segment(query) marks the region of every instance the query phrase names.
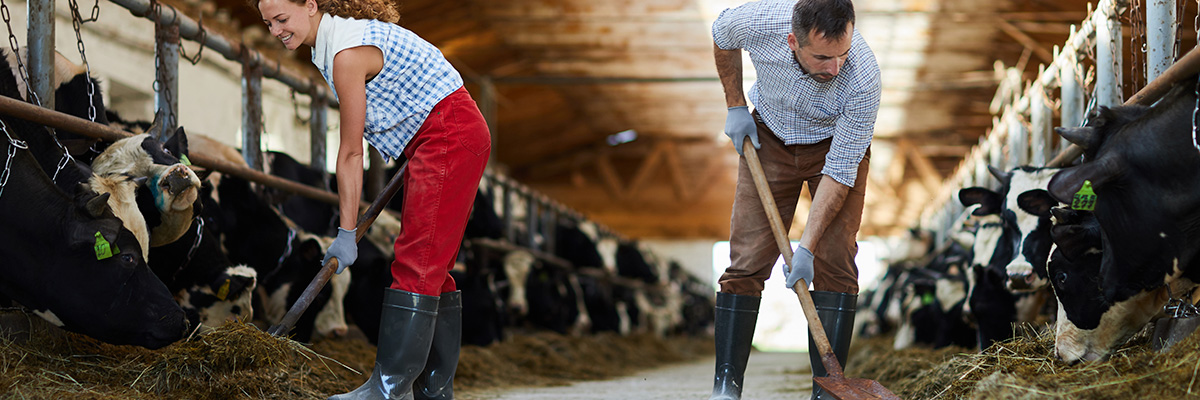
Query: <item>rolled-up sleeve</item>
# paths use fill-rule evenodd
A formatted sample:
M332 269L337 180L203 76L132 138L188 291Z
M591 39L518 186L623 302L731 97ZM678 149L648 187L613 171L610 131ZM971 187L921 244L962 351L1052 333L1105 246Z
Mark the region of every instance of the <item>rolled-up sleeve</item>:
M749 33L751 20L755 11L756 2L751 2L740 6L723 10L713 24L712 28L712 32L714 43L720 48L726 50L741 49L745 47L747 36Z
M861 88L848 101L844 112L837 122L830 149L822 173L849 187L853 187L856 181L858 166L871 142L880 103L881 89L880 76L877 69L872 73L863 76L864 81L855 86Z

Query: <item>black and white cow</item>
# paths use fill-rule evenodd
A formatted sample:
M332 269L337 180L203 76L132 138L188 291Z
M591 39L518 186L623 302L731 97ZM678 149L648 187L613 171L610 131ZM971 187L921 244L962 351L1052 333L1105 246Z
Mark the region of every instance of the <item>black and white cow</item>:
M1061 170L1050 182L1049 192L1057 201L1069 203L1086 182L1090 182L1096 195L1094 214L1101 228L1102 256L1096 276L1097 290L1079 294L1088 300L1084 307L1072 308L1067 304L1078 300L1070 292L1057 293L1064 305L1065 321L1061 318L1056 345L1059 356L1068 362L1102 359L1139 330L1159 312L1171 293L1180 294L1200 281L1196 255L1200 250L1200 200L1196 190L1200 185L1200 151L1193 145L1192 120L1196 99L1193 77L1184 80L1141 117L1111 129L1087 129L1074 131L1064 137L1091 153L1090 161ZM1120 114L1121 107L1109 110Z
M992 344L1013 337L1012 324L1017 321L1017 298L1006 286L1008 279L1004 268L1012 258L1019 236L1014 214L1002 208L1003 196L999 193L984 188L974 187L960 190L959 197L964 206L980 205L972 213L976 219L977 226L972 253L972 260L968 269L968 299L963 313L977 325L980 348L985 349Z
M1004 269L1008 277L1008 288L1017 292L1034 292L1045 288L1048 284L1045 266L1051 243L1049 236L1050 222L1048 212L1034 214L1018 206L1019 197L1030 191L1045 189L1051 178L1059 169L1024 166L1014 168L1007 172L1001 172L989 166L989 170L1003 184L1000 192L1004 197L1001 206L1005 214L1011 213L1018 237L1010 259Z
M111 194L98 195L85 187L76 188L74 197L59 189L28 151L18 149L4 164L9 177L0 196L0 238L6 245L0 247L0 255L5 261L0 269L0 293L59 326L111 343L136 345L159 349L184 337L193 325L165 287L147 266L142 248L134 236L112 212L107 204ZM7 136L15 140L44 132L16 132L14 118L0 117L5 123ZM5 141L6 149L16 145L14 141Z

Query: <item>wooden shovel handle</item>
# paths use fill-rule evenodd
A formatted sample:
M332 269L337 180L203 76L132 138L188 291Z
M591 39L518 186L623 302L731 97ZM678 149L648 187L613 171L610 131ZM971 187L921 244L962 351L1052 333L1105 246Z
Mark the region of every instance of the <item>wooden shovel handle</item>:
M782 220L770 189L755 148L749 141L743 141L743 154L749 167L758 195L762 202L764 210L767 216L779 250L783 257L784 262L790 266L793 250L785 232ZM810 294L807 289L808 283L801 278L793 288L802 306L813 339L818 348L828 375L832 377L841 377L843 373L841 366L834 354Z
M277 336L286 335L311 304L319 293L332 277L337 269L338 265L337 257L333 257L324 265L278 324L271 326L267 333ZM403 176L407 165L407 161L399 169L384 189L371 204L364 214L359 217L356 227L356 244L364 237L372 224L394 196L403 185Z

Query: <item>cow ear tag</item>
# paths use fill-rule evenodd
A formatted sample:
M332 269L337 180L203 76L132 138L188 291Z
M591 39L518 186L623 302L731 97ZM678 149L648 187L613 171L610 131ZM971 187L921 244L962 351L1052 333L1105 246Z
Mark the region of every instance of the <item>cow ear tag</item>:
M922 305L928 305L933 303L934 301L934 295L931 293L926 293L922 295Z
M98 230L94 235L95 239L94 249L97 260L103 260L113 256L113 247L102 235Z
M230 279L226 279L223 284L219 289L215 296L222 301L226 300L229 292L231 281Z
M1076 192L1072 199L1071 208L1075 210L1086 211L1094 211L1097 198L1089 180L1085 180L1080 190Z
M181 155L180 160L183 165L187 166L191 166L192 164L187 156L188 155Z

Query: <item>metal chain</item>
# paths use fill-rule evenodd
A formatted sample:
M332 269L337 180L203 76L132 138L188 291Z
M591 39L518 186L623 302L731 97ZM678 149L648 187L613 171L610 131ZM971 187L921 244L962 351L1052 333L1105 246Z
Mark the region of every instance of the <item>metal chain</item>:
M1197 134L1197 128L1198 124L1197 117L1200 116L1200 78L1198 78L1195 90L1195 94L1197 97L1196 104L1193 111L1192 126L1192 134L1193 144L1197 151L1200 152L1200 139ZM1198 12L1194 21L1198 43L1200 43L1200 0L1197 0L1197 6Z
M201 60L202 54L205 47L204 43L206 42L207 32L203 25L203 12L201 12L198 21L199 38L195 41L200 44L194 56L187 56L181 41L178 51L182 59L189 61L193 65L197 65Z
M1132 0L1130 3L1128 20L1131 26L1130 44L1131 70L1130 82L1132 86L1130 90L1135 92L1144 85L1142 74L1139 74L1139 66L1145 63L1146 58L1147 46L1145 39L1145 14L1142 10L1141 0Z
M295 119L302 125L308 125L312 119L311 110L308 118L302 118L298 106L298 102L296 98L296 90L293 88L290 89L290 94L294 112Z
M77 47L83 64L85 68L85 75L88 85L87 93L89 102L88 115L90 121L95 123L97 114L94 100L95 94L95 86L91 77L90 70L90 66L87 60L85 46L81 36L81 27L83 23L95 21L98 17L99 9L97 0L93 8L92 18L84 20L79 12L78 5L76 0L69 0L69 5L72 15L72 24L77 40Z
M2 120L0 120L0 128L5 134L10 145L8 149L5 164L3 171L0 171L0 197L2 197L4 189L11 174L11 164L16 155L17 150L22 150L28 148L27 144L23 141L15 139L9 133L6 126Z
M40 106L41 104L36 92L32 90L32 87L29 81L27 69L24 64L23 59L20 55L19 44L12 29L11 18L9 9L4 1L0 0L0 15L3 19L8 30L8 37L10 46L17 59L19 75L25 84L28 95L27 101L32 100L33 104Z
M1166 287L1169 300L1163 307L1163 312L1173 318L1190 318L1200 316L1200 310L1191 301L1190 293L1183 293L1180 297L1176 298L1173 294L1169 283Z
M163 82L164 78L160 72L163 70L163 65L162 56L156 49L154 58L156 74L152 87L153 91L160 94L164 100L163 103L168 105L165 113L159 125L160 127L175 126L177 121L173 110L169 105L172 104L172 94L170 88ZM151 0L149 13L154 16L153 20L156 31L161 29L162 4L156 0ZM177 13L176 9L170 8L173 12ZM156 115L160 110L156 110Z

